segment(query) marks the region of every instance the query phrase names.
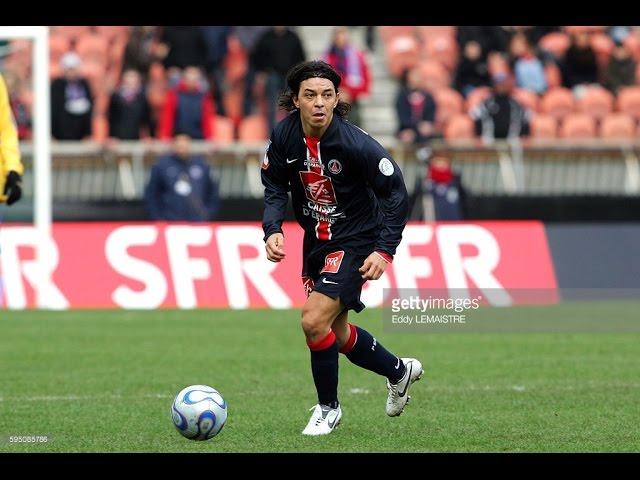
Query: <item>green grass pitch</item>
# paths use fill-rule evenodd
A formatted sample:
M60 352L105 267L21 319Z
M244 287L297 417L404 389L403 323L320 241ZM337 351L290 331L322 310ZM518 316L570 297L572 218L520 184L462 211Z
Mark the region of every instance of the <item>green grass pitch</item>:
M299 324L299 311L233 311L217 310L136 312L130 311L0 312L0 452L317 452L573 452L640 451L640 333L416 333L383 331L381 310L368 309L350 320L370 330L385 347L402 356L416 356L425 364L425 377L411 389L412 400L401 417L391 419L385 415L386 390L383 378L354 366L341 355L339 395L343 406L343 422L333 435L308 439L300 434L316 401L309 365L309 356ZM221 392L229 404L229 418L223 431L210 441L196 442L182 438L173 427L169 409L175 393L189 384L209 384ZM601 318L635 318L640 310L639 303L574 303L548 307L518 307L507 311L515 316L537 318L579 318L586 313ZM9 436L47 435L47 443L10 443ZM491 316L491 309L477 313Z

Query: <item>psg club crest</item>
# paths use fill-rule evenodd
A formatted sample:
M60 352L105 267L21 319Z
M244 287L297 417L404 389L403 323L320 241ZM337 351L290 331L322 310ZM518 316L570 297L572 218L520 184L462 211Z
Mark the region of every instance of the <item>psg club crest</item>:
M328 167L329 171L333 174L339 174L342 170L342 166L340 162L336 159L333 159L328 162Z

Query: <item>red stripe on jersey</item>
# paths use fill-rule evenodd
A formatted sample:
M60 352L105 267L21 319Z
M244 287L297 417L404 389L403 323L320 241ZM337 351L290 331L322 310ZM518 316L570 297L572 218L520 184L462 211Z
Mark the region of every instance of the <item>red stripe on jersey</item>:
M305 136L305 142L309 151L310 157L315 159L320 162L319 139L314 137L309 137ZM330 225L328 221L318 220L316 227L316 235L319 240L328 240L331 238ZM322 175L323 171L323 167L313 167L309 164L309 170Z

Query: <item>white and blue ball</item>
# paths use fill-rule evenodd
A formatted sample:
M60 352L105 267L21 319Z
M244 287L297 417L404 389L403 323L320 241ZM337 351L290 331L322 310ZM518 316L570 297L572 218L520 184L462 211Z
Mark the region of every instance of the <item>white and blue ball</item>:
M196 440L207 440L218 434L224 426L227 419L227 405L221 394L214 388L204 385L193 385L185 388L179 392L174 401L171 410L173 423L180 434L189 439Z

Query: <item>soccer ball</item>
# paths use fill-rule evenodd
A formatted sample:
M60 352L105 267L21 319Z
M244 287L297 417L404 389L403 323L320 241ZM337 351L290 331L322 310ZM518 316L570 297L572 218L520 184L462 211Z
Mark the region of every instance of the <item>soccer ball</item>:
M219 392L210 386L202 385L193 385L185 388L179 392L174 401L171 410L173 423L180 434L189 439L196 440L207 440L218 434L222 429L227 419L227 404Z

